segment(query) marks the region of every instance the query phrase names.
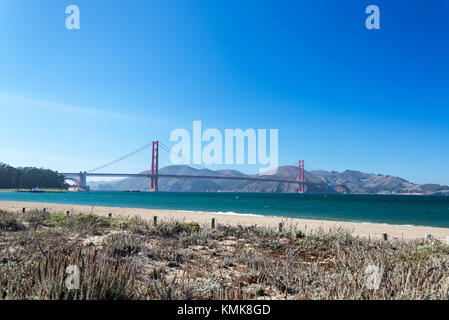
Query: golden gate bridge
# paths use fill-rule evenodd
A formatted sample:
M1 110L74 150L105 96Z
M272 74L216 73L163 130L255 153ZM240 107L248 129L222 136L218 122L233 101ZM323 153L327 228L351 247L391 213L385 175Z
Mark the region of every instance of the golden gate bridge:
M299 160L298 165L298 173L297 178L292 180L288 179L277 178L270 175L254 176L229 176L209 174L205 175L173 174L159 174L159 152L160 148L165 151L182 160L189 163L193 167L197 169L207 169L186 159L172 151L168 146L158 141L153 141L128 154L105 164L87 171L81 171L77 173L65 172L59 174L63 176L68 180L72 181L81 189L87 189L87 177L121 177L125 178L130 177L141 177L150 179L150 191L159 191L159 179L164 178L172 178L213 179L238 180L295 184L298 186L297 193L305 193L305 185L329 186L325 183L310 181L306 181L304 167L304 160ZM151 164L149 173L123 173L99 172L127 159L151 147Z

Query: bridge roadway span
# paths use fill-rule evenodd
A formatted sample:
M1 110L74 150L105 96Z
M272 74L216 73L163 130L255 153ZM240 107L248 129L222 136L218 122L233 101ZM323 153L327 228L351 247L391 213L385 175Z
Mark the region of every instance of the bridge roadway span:
M292 180L274 179L262 177L246 177L224 176L214 176L192 175L185 175L163 174L158 174L158 178L189 178L212 179L242 180L256 181L267 182L288 183L299 184L298 180ZM85 175L92 177L140 177L151 178L151 174L144 174L142 173L138 174L102 173L87 173L86 171ZM79 173L60 173L61 175L73 177L79 175ZM305 182L305 184L316 185L326 185L323 183L309 182Z

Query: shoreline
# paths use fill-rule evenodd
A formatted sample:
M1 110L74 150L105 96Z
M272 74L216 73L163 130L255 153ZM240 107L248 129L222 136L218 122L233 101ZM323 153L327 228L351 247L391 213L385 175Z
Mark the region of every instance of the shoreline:
M343 221L321 220L267 216L220 212L211 212L180 210L148 209L136 208L97 206L63 204L16 201L0 201L0 210L18 212L22 212L22 208L27 208L27 210L37 209L41 210L45 208L51 213L64 213L68 211L75 214L84 214L93 213L102 216L106 216L110 213L116 217L139 217L146 220L152 220L154 216L158 216L158 221L168 221L179 220L185 222L196 222L205 226L210 226L213 217L217 224L251 226L256 225L275 229L279 229L279 223L283 223L283 227L284 231L300 230L305 233L309 233L320 229L327 231L337 228L342 228L351 231L353 235L368 238L378 239L382 237L382 233L387 232L389 240L396 239L412 240L425 238L427 234L431 234L433 238L441 241L446 242L446 237L449 236L449 228L420 226L387 224L364 222L349 222Z

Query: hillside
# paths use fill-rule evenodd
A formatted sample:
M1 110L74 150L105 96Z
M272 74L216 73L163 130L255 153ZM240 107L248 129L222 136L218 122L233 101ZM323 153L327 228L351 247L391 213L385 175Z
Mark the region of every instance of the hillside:
M449 187L435 184L428 184L422 185L409 182L401 178L387 175L370 174L352 170L341 172L318 170L305 172L306 181L312 182L317 184L306 184L306 193L338 193L399 194L403 193L410 194L428 194L449 195ZM297 185L284 183L270 182L209 179L178 178L159 178L159 187L161 191L184 192L272 192L293 193L297 191ZM127 178L119 181L109 182L96 182L90 184L92 190L114 191L133 190L148 190L150 183L149 178ZM242 177L254 177L235 170L218 170L196 169L185 165L164 167L159 170L160 174L229 176ZM261 178L270 178L292 180L298 180L297 166L281 166L275 175L265 176L257 176Z

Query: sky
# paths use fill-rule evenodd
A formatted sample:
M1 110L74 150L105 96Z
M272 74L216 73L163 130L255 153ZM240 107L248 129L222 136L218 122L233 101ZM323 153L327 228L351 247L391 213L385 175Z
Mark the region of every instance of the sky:
M279 165L292 165L304 158L307 168L341 171L349 169L398 176L413 182L449 184L449 0L415 1L346 0L338 1L254 1L160 0L156 1L54 0L41 1L0 0L0 161L15 166L34 166L76 172L93 168L120 157L155 139L173 147L170 137L172 130L183 128L192 132L192 121L201 121L204 129L279 129ZM372 3L380 8L380 30L367 30L365 8ZM71 4L80 8L80 30L67 30L65 10ZM216 165L209 168L230 168L252 173L259 171L254 165ZM160 166L170 165L169 156L161 153ZM149 167L149 159L141 158L140 162Z

